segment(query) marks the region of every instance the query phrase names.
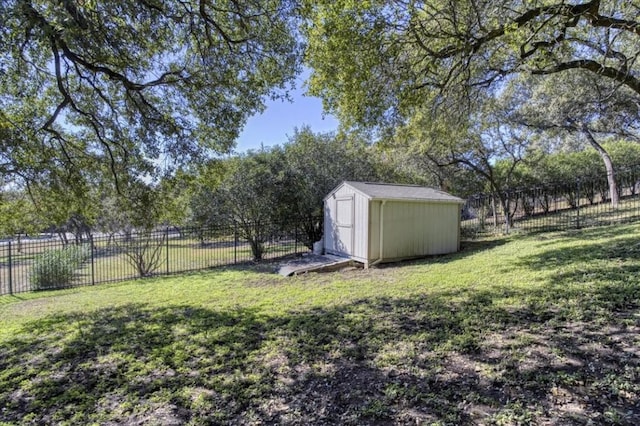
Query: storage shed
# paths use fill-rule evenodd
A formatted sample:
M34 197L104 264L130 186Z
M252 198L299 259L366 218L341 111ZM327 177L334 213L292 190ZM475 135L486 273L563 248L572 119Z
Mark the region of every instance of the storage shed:
M465 201L442 191L422 186L344 181L324 198L324 248L327 253L348 257L362 263L367 267L379 263L459 251L461 208Z

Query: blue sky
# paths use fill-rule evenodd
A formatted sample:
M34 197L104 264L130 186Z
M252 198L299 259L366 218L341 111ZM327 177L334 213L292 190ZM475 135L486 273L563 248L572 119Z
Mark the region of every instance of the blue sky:
M260 148L261 144L265 146L283 145L294 132L294 128L309 125L314 132L328 132L336 130L338 126L338 122L336 118L330 115L323 115L322 103L319 98L304 96L305 89L303 85L309 73L305 72L297 80L297 87L291 94L292 102L282 101L268 101L266 110L261 114L250 118L237 140L236 151L240 152Z

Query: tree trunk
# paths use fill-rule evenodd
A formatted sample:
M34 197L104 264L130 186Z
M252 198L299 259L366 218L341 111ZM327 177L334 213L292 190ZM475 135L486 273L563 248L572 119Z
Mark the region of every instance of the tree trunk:
M67 239L66 231L62 230L57 232L59 233L58 234L60 239L63 244L63 246L67 246L68 244L68 237Z
M509 234L511 230L512 224L512 216L510 210L510 198L508 193L500 193L498 196L500 201L501 207L503 211L504 219L505 230L505 234Z
M253 260L257 262L262 260L263 251L264 251L262 243L257 239L255 238L250 238L249 241L252 252L253 258Z
M598 143L585 125L582 126L582 131L591 145L595 148L601 157L605 165L611 200L611 206L614 208L618 208L619 204L619 196L615 179L615 174L613 164L611 158L604 148Z
M495 197L495 195L492 195L491 199L493 216L493 225L494 229L498 227L498 218L497 207Z

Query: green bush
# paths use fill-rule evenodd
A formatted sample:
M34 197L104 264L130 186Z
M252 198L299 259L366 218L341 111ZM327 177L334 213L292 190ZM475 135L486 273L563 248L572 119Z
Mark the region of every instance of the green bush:
M30 272L30 280L33 290L42 290L59 288L69 286L73 279L75 272L90 255L90 247L87 245L78 245L59 249L49 250L35 257Z

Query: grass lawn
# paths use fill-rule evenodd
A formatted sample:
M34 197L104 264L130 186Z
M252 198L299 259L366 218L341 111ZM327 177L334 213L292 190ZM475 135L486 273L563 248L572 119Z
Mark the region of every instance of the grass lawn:
M500 238L466 243L461 253L369 270L357 270L284 278L258 270L235 269L59 291L0 297L0 423L15 424L423 424L565 425L640 424L640 224L561 233Z

